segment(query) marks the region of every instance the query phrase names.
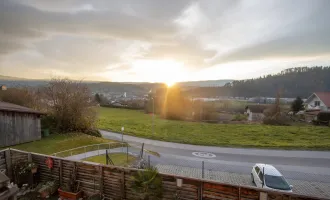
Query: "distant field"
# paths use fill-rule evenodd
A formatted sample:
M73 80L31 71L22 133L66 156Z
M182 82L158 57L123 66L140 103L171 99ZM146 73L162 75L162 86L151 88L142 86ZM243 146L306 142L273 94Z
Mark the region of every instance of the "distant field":
M247 147L270 148L293 149L301 149L330 150L330 127L308 126L278 126L256 125L217 124L200 123L166 120L155 117L155 121L154 125L155 134L152 134L152 116L149 114L145 114L141 111L128 110L124 109L106 108L98 108L99 114L98 128L111 131L120 132L121 127L125 126L125 134L134 136L166 141L199 145L218 146Z

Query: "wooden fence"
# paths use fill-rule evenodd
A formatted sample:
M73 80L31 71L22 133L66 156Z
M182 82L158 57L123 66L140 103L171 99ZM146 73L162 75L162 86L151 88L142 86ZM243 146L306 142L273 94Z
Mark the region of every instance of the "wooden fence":
M77 166L77 179L80 183L80 188L87 195L98 192L104 195L104 198L118 200L131 200L136 196L131 187L131 177L137 170L133 169L97 164L81 161L73 161L62 158L12 149L0 151L0 168L6 168L8 176L12 177L11 165L19 161L34 161L38 166L38 170L42 181L53 180L58 180L61 184L65 184L70 178L74 166ZM181 200L218 200L222 199L229 200L261 200L265 199L270 200L315 200L320 198L297 195L297 194L277 192L261 189L254 187L234 185L205 180L184 177L161 173L163 184L163 200L169 200L174 199L174 194L179 194ZM53 159L55 167L51 170L46 166L45 161L49 157ZM176 181L178 179L182 179L182 186L178 188Z

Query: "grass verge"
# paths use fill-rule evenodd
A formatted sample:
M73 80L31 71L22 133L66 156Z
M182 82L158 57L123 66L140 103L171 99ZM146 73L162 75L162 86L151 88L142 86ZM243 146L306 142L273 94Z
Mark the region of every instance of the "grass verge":
M330 150L330 128L318 126L276 126L248 124L214 124L166 120L155 116L154 125L154 133L152 133L152 116L144 113L140 111L123 109L107 108L98 108L99 113L98 128L111 131L120 132L122 125L126 128L124 134L140 137L164 141L200 145L214 146L264 148L291 149L302 149L325 150Z
M45 154L51 154L62 151L82 146L90 145L94 144L107 143L114 142L114 141L102 138L92 136L80 133L68 133L66 134L53 134L48 137L42 139L38 141L11 146L10 148L13 148L26 151Z
M128 163L127 161L127 157L126 153L113 153L109 154L112 161L113 161L114 165L119 166L126 166L132 163L135 159L135 157L131 155L128 155ZM105 153L104 155L100 155L91 157L84 159L84 161L94 162L104 164L106 164L106 158Z

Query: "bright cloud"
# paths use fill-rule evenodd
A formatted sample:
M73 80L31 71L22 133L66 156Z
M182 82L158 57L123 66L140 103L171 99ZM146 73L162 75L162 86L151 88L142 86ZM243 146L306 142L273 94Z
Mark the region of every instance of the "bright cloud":
M275 72L288 67L322 65L330 65L330 15L328 11L330 4L329 0L272 0L268 1L258 0L247 1L231 0L178 0L174 1L136 0L121 1L111 0L63 0L55 1L33 0L2 0L0 4L0 74L30 78L47 78L57 75L90 80L127 81L146 81L157 82L232 78L237 79L249 78Z

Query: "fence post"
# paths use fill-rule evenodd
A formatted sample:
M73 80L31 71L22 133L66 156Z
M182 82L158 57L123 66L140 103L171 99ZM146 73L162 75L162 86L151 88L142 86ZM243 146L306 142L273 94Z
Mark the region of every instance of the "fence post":
M122 173L121 182L121 195L122 199L126 199L125 186L125 173L123 170L122 172L121 175Z
M85 159L86 157L86 145L84 148L85 154Z
M102 197L103 193L103 180L104 182L103 173L103 166L100 166L100 170L99 168L100 172L100 179L99 188L100 194Z
M202 179L204 179L204 161L202 161Z
M106 165L108 165L108 150L106 148L106 157L105 155L106 161Z
M241 200L241 187L239 185L238 192L238 200Z
M33 178L34 180L34 175L31 173L29 173L29 184L33 185L34 182ZM28 162L32 162L32 157L31 153L28 153Z
M32 157L31 153L28 153L28 162L32 162Z
M12 175L12 165L11 154L10 149L5 151L6 168L6 169L8 177L12 180L13 176Z
M203 182L200 182L198 189L198 200L202 200L203 196L202 194L203 190L202 188L203 186Z
M128 143L127 146L127 154L126 152L127 156L127 166L128 164L128 150L129 152Z
M150 155L148 155L148 166L150 169Z
M59 181L60 185L63 185L63 176L62 178L63 174L63 172L62 168L63 170L62 164L62 160L59 160Z

